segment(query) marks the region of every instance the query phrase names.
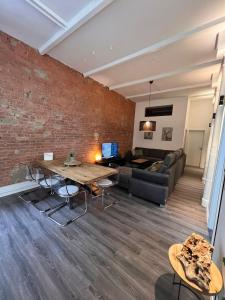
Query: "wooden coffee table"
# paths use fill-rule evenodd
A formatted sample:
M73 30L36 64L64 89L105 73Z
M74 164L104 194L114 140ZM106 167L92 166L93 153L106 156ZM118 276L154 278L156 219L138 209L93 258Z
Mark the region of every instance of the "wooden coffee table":
M185 274L182 264L176 256L180 252L182 248L182 244L173 244L169 249L168 254L170 262L171 265L175 273L174 272L173 284L179 286L178 294L178 298L177 299L179 300L181 286L182 286L188 289L193 293L195 294L198 299L201 299L198 294L203 295L212 296L216 295L221 291L223 284L221 273L213 261L210 268L210 271L211 279L209 292L202 289L192 281L188 280ZM175 274L177 274L179 278L179 282L175 282ZM184 284L182 282L183 280Z
M144 159L140 158L139 159L135 159L131 161L132 167L134 167L138 168L143 169L149 166L150 165L150 161L148 159Z

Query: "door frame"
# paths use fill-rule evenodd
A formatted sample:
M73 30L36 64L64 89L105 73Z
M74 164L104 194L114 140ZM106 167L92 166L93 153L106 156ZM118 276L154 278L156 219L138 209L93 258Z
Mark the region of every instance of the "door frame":
M205 130L196 130L192 129L194 130L190 129L192 130L187 129L186 132L185 139L186 153L188 157L189 145L189 133L192 132L202 132L203 134L203 136L201 148L201 152L200 157L199 164L198 166L194 166L190 165L187 164L187 166L199 168L201 167L202 156L204 143L205 139Z

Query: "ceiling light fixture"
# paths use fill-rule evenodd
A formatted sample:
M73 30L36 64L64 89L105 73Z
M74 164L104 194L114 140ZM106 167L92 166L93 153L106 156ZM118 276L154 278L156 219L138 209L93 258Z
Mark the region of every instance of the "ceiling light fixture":
M152 121L150 121L150 116L149 116L147 121L145 123L143 127L144 131L155 131L156 129L156 125L155 127L156 122ZM151 87L153 83L153 79L152 81L149 81L149 109L150 107L151 91Z

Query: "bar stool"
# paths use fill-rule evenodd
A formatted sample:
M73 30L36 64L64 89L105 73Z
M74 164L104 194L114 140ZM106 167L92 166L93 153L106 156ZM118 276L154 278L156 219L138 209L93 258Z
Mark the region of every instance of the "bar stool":
M106 204L105 201L106 195L110 195L109 190L109 189L117 184L117 180L112 180L108 178L107 178L99 180L95 183L96 187L100 190L100 194L98 195L94 195L94 197L92 193L92 199L101 199L101 202L103 210L104 210L110 207L116 203L116 201L111 201L110 203Z
M20 165L24 167L26 171L25 180L31 182L38 184L38 180L40 180L44 178L44 175L40 173L38 168L34 168L32 165L28 164L20 163ZM29 199L27 199L23 196L26 196L35 191L36 190L40 189L40 188L39 184L37 187L30 189L32 190L24 191L24 192L19 194L18 198L22 199L23 201L27 203L31 203L33 201Z
M21 199L27 203L29 203L33 205L36 209L43 213L51 210L61 205L61 203L57 203L54 205L49 204L49 196L52 196L54 193L53 189L54 185L59 184L60 180L64 179L63 178L57 175L51 174L49 175L45 174L45 170L44 170L40 168L36 168L29 164L26 165L22 163L20 164L26 167L26 174L25 179L29 181L34 182L38 184L37 188L24 192L18 196ZM41 192L40 199L39 197L35 199L30 200L25 197L32 193L33 193L38 190L42 191ZM43 208L42 209L40 205L39 204L44 201L45 203L45 207L47 204L47 207ZM47 191L47 194L42 192Z
M60 206L54 209L50 212L47 214L48 218L58 225L64 227L69 224L75 221L87 213L87 196L86 192L83 188L70 184L68 186L64 180L63 186L62 184L58 186L54 186L54 189L56 193L59 197L66 199L65 200ZM59 221L55 218L53 216L56 212L60 210L64 207L68 205L71 210L73 207L72 202L71 200L79 195L80 194L84 194L84 201L85 207L86 208L82 209L82 213L79 214L73 218L68 220L67 221L63 223Z
M32 201L32 205L41 212L44 213L45 213L61 206L62 204L62 202L58 203L57 199L54 196L54 187L58 185L60 182L64 180L64 178L58 175L52 174L48 175L48 178L45 174L43 169L42 171L44 175L42 179L41 177L38 181L40 188L47 191L47 197L44 196L44 197L36 201ZM46 206L47 204L47 207L42 209L40 205L42 201ZM53 202L53 200L57 203L53 205L49 202Z

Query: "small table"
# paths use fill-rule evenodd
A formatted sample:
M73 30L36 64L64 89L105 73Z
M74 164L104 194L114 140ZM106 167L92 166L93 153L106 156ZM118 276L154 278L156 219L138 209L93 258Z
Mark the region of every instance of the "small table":
M139 168L144 168L149 166L150 161L148 159L144 159L140 158L139 159L135 159L131 161L132 165L133 163L135 167L136 166Z
M143 164L149 161L150 160L144 159L140 159L142 158L138 159L132 160L132 163L141 164Z
M176 258L177 255L181 250L183 246L182 244L175 244L170 247L168 252L170 263L174 271L173 284L179 286L178 295L178 300L180 299L180 292L181 286L182 286L188 289L193 293L195 294L198 299L201 299L198 294L200 294L208 296L212 296L216 295L221 291L223 284L221 273L213 261L210 268L211 279L210 286L210 288L208 292L202 289L197 285L193 282L187 279L185 272L181 263L177 257ZM175 274L176 274L180 277L179 282L175 282ZM182 283L183 280L185 284Z

